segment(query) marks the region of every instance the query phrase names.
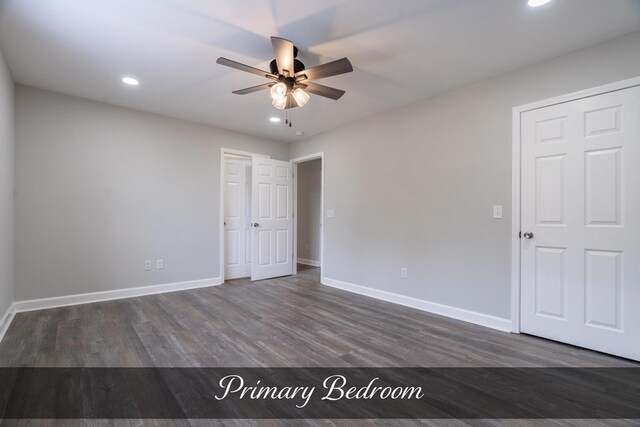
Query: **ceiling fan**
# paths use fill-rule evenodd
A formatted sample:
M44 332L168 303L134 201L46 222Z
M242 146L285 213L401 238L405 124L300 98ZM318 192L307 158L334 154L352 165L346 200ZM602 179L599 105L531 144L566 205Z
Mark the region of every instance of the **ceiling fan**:
M233 91L234 94L243 95L270 88L273 106L278 109L289 109L306 105L310 98L309 93L336 100L343 96L345 91L311 82L310 81L334 76L354 71L349 59L344 58L307 69L302 62L296 59L298 50L291 41L277 37L270 37L275 57L270 64L270 72L265 71L221 57L217 59L216 63L236 69L265 77L272 80L271 82L239 90Z

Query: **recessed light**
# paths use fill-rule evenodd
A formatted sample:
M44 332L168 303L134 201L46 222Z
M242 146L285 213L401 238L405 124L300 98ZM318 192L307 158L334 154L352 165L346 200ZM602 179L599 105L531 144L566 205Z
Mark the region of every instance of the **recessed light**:
M543 5L549 2L551 0L528 0L528 5L531 7L538 7Z
M300 136L305 134L303 133L305 132L300 131L296 131L296 135Z
M122 80L122 82L128 85L135 86L139 85L139 81L137 79L130 77L123 77Z
M271 117L269 120L274 123L277 123L281 121L282 120L278 117Z

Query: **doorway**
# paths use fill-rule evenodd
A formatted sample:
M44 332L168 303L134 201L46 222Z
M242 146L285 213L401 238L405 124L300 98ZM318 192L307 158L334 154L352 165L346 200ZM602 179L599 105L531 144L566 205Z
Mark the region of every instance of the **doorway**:
M640 78L514 109L514 321L516 332L523 332L640 361L640 318L637 314L640 297L640 189L637 172L640 167L640 121Z
M323 258L323 237L324 175L324 153L317 153L312 155L298 158L292 160L295 168L294 202L294 247L296 263L296 270L320 269L320 277L322 277Z
M294 201L293 191L294 181L294 165L290 162L274 160L266 156L222 148L221 152L220 179L220 267L222 280L250 277L252 281L290 275L294 273L294 228L293 223Z

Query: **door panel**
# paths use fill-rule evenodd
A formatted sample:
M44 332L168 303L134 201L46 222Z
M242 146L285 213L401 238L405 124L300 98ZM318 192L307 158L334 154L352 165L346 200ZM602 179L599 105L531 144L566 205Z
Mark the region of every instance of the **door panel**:
M620 292L621 288L620 284L623 253L618 251L597 251L587 250L585 266L586 320L586 325L612 328L620 331L622 320L621 296Z
M292 195L293 181L292 174L293 168L292 163L262 158L253 158L252 162L254 174L252 180L253 188L258 189L252 195L254 232L253 259L251 274L252 280L257 280L293 274L293 225L292 212L293 206Z
M535 280L536 304L536 314L544 316L554 317L560 319L566 319L566 248L560 248L538 247L536 250L536 276Z
M522 113L521 129L522 149L522 232L533 232L533 238L521 240L521 331L638 360L640 356L640 248L640 116L640 88L636 87Z
M622 225L620 216L622 212L621 199L621 183L620 166L621 148L613 148L615 149L596 150L585 153L586 217L586 225L610 225L618 226Z
M226 230L226 251L225 256L226 264L229 268L238 266L239 263L240 249L241 246L238 238L239 234L239 230ZM234 277L228 277L233 275L230 271L229 274L224 277L230 278Z
M250 195L250 181L247 185L247 173L250 173L251 163L246 160L225 160L224 210L225 274L225 279L231 279L250 276L250 265L247 261L247 253L250 253L250 241L248 242L246 237L250 232L249 226L250 222L250 204L247 204L247 191Z
M258 230L258 249L259 247L258 265L259 267L271 265L271 231L267 230Z
M244 228L245 248L244 255L245 261L244 276L250 276L251 272L252 250L251 252L252 212L252 193L251 189L252 181L252 169L250 161L246 161L245 166L245 209Z
M548 224L565 225L564 215L566 202L565 189L565 155L540 157L536 159L536 212L537 224Z
M289 234L288 230L276 230L276 263L279 264L288 263L289 247Z

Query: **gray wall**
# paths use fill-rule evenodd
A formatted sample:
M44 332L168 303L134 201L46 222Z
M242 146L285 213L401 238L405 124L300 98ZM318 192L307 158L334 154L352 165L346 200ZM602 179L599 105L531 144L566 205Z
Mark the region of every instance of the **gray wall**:
M298 164L297 173L298 173L297 202L297 254L298 258L314 261L320 261L321 186L321 169L322 163L320 159L310 161Z
M335 217L324 221L325 253L323 272L326 277L504 318L510 318L511 136L512 107L530 102L640 75L640 32L629 35L481 83L337 129L292 146L289 158L325 151L325 209L335 209ZM505 219L492 220L493 204L503 204ZM400 279L400 267L408 267L408 279Z
M14 300L13 253L14 182L14 139L13 135L14 119L14 84L8 69L0 52L0 320Z
M15 272L16 300L49 297L208 278L219 277L219 229L220 147L228 147L269 155L278 159L287 159L288 144L236 133L147 113L21 86L16 87L16 268ZM165 269L155 270L155 259L164 259ZM144 271L145 259L153 260L153 271Z

